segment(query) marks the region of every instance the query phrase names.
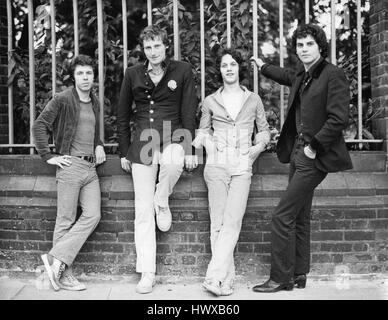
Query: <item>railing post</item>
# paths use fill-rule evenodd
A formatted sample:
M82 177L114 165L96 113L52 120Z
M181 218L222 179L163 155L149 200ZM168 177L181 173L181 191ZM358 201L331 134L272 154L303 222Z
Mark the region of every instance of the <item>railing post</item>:
M309 0L305 0L305 23L308 24L310 20L310 15Z
M361 51L362 53L361 40L362 31L361 24L361 0L357 0L357 83L358 91L357 95L358 99L357 98L358 104L358 138L362 140L363 139L362 132L362 111L363 113L362 104L362 60ZM361 141L361 143L359 143L360 150L361 149L363 145Z
M203 103L203 101L205 97L205 49L205 33L204 12L204 0L200 0L200 60L201 66L200 68L201 72L200 76L201 82L201 100Z
M147 17L148 25L152 25L152 0L147 0Z
M284 61L283 42L284 37L283 24L283 13L284 5L283 0L279 0L279 47L280 63L280 67L284 67ZM284 86L280 84L280 128L282 128L284 121Z
M122 0L122 9L123 29L123 71L125 74L125 71L128 66L128 58L127 54L128 48L128 38L127 19L127 7L126 0Z
M73 0L73 12L74 30L74 53L76 57L79 53L79 35L78 16L78 2L77 0Z
M336 0L331 0L331 62L336 65L337 64L336 59L336 27L335 23L336 13Z
M32 131L32 127L35 119L35 70L34 47L34 13L32 0L27 0L28 10L28 33L29 55L29 76L30 74L29 83L29 89L30 99L29 97L30 111L29 113L30 117L30 144L34 144ZM30 147L30 154L34 154L34 147Z
M14 128L13 105L13 87L11 83L8 87L8 138L9 144L14 144ZM8 36L8 64L10 63L13 47L13 35L12 30L13 26L12 11L12 7L11 0L7 0L7 14ZM10 76L12 71L8 67L8 76ZM12 153L12 148L10 148L8 152Z
M97 0L97 14L98 36L98 67L99 89L100 115L100 139L104 144L104 47L103 42L104 44L103 23L103 4L102 0Z
M258 26L257 22L258 18L257 9L257 0L253 0L252 3L252 17L253 21L252 25L253 31L253 56L256 57L258 56ZM258 72L256 64L254 64L253 71L253 89L256 94L258 94Z
M226 5L227 23L227 27L226 31L227 35L227 46L228 48L231 47L231 5L230 0L226 0Z
M56 92L56 39L55 20L55 12L56 14L55 6L55 2L54 0L50 0L50 6L51 36L52 59L52 96L54 96Z
M180 48L179 25L179 17L178 4L178 0L173 0L173 25L174 45L174 59L176 60L180 60L181 56L180 52Z

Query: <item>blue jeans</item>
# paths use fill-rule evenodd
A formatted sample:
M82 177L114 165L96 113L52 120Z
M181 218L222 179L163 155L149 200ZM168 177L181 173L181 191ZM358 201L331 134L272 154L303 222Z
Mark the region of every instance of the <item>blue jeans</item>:
M57 215L53 238L53 247L49 253L69 266L72 264L78 253L85 242L97 225L101 217L101 198L100 187L95 165L86 161L76 157L71 158L72 164L69 166L64 166L64 169L58 168L56 173L57 187ZM76 222L76 217L78 202L80 203L82 213Z

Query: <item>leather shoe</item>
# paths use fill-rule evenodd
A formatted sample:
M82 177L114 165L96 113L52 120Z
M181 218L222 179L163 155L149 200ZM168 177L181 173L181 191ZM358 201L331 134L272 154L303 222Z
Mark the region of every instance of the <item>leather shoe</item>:
M264 283L260 285L257 285L253 287L253 291L257 292L268 293L277 292L283 290L289 291L293 290L294 284L295 283L291 280L290 282L282 283L278 283L274 281L271 278Z
M302 289L306 287L306 283L307 279L306 274L301 274L299 275L295 275L294 278L294 283L295 287Z

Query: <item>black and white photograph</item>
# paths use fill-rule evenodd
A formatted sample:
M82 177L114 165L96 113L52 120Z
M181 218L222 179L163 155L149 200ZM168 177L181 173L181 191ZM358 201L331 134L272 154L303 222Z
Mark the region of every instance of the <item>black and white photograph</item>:
M244 319L263 308L270 313L282 312L282 302L296 314L303 311L298 303L388 300L388 0L1 0L0 11L0 300L120 301L136 319L200 319L209 318Z

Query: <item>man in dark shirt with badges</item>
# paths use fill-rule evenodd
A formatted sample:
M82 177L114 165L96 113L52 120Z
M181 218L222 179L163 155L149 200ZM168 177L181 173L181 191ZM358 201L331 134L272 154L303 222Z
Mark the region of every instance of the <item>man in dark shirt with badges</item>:
M158 228L165 232L169 230L172 220L168 199L184 168L191 170L197 166L197 158L192 153L191 144L196 126L195 116L198 102L196 95L194 81L190 64L166 58L166 50L168 46L168 39L166 31L152 25L143 30L140 37L145 55L147 59L145 63L131 67L126 70L120 94L118 117L119 150L123 171L132 172L135 196L135 241L137 257L136 271L143 274L136 288L137 293L150 293L155 283L156 252L155 215ZM133 133L131 137L130 121L133 121Z

